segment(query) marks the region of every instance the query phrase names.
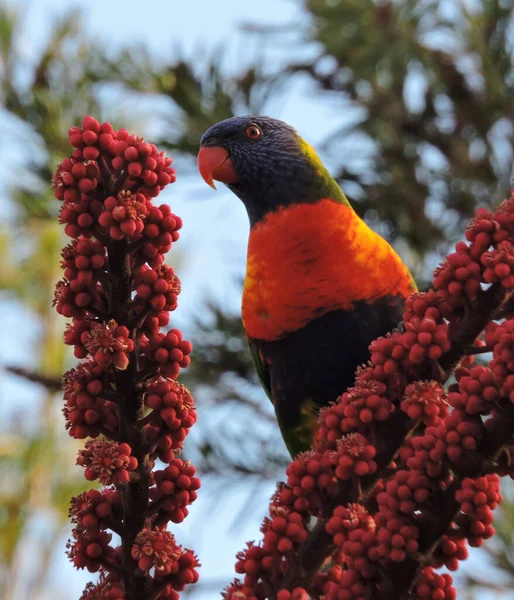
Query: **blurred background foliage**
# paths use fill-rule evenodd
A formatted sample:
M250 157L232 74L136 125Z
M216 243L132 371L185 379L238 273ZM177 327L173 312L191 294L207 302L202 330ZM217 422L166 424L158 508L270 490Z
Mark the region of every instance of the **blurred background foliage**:
M269 101L290 94L291 84L301 78L322 107L327 100L340 116L320 149L360 215L399 249L423 288L438 258L461 235L467 219L479 205L496 205L509 191L514 151L514 22L512 1L484 0L457 3L440 0L294 0L307 25L277 28L245 25L244 35L280 49L286 59L272 64L258 58L234 74L223 68L223 51L211 54L199 66L175 53L173 61L155 61L147 47L128 45L115 53L90 39L82 27L81 12L71 12L55 23L50 37L36 64L26 65L20 50L23 11L0 5L0 150L18 156L9 172L2 175L7 187L0 232L0 304L15 300L40 323L28 370L55 379L71 364L61 342L62 324L50 306L64 237L56 219L58 206L49 187L51 172L68 152L67 129L88 113L138 132L148 133L158 146L192 161L201 135L212 123L236 114L265 113ZM0 597L6 600L33 598L50 585L47 581L53 554L64 549L56 544L67 527L67 500L87 485L73 469L76 446L63 432L59 394L49 387L29 420L14 411L0 426ZM186 449L202 476L213 476L222 492L243 481L250 491L282 477L287 458L269 406L257 384L243 338L239 315L228 312L221 303L207 299L194 325L195 360L183 381L195 392L202 418ZM468 571L461 580L461 590L472 599L480 588L509 593L514 587L514 504L509 490L499 518L499 536L485 549L491 569L480 579ZM107 109L101 98L107 93L140 103L132 123L112 102ZM28 547L34 567L28 574L23 566ZM33 526L40 519L46 524L43 529Z

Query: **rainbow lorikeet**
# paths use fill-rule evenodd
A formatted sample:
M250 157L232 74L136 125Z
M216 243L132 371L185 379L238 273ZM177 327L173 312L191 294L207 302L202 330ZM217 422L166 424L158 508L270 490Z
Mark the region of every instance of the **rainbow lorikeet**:
M242 200L250 220L246 275L242 301L242 316L252 358L261 382L273 404L285 443L293 456L311 447L319 408L335 400L353 381L356 368L369 359L369 342L394 328L400 320L404 298L417 289L408 270L391 246L363 222L351 207L344 193L325 168L312 147L289 125L273 118L246 116L227 119L213 126L202 136L197 166L205 181L214 188L213 180L223 182Z

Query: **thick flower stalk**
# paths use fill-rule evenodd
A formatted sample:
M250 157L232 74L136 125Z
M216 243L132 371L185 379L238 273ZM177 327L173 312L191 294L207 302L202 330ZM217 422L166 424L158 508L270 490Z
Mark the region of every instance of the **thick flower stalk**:
M297 456L287 468L287 483L279 484L261 529L264 538L258 543L251 542L237 557L236 570L242 577L224 590L224 600L454 600L457 594L450 575L435 572L444 565L453 572L467 556L469 546L477 547L494 534L493 511L501 501L500 476L514 477L514 341L514 194L493 212L480 208L467 228L466 237L434 272L433 290L408 297L398 329L370 344L371 361L357 370L355 384L321 412L313 449ZM488 363L474 363L478 354L490 359Z
M170 159L152 145L124 130L115 131L111 125L86 116L81 126L68 130L73 153L58 166L52 181L57 199L61 201L60 220L72 242L62 250L63 279L57 283L54 304L59 314L72 319L63 337L81 362L63 376L64 412L68 434L77 439L89 438L77 459L87 480L100 482L105 488L91 490L72 499L70 514L74 528L67 552L76 567L99 573L99 582L87 585L80 600L177 600L185 586L198 580L198 561L192 551L182 548L166 528L170 521L179 523L188 515L188 506L195 500L200 483L193 466L179 458L184 439L197 417L191 392L176 381L181 368L188 367L192 346L177 329L160 330L169 324L169 312L176 309L180 283L172 268L164 263L164 256L178 239L182 221L164 204L158 205L153 202L163 188L176 180ZM156 470L157 458L164 466Z

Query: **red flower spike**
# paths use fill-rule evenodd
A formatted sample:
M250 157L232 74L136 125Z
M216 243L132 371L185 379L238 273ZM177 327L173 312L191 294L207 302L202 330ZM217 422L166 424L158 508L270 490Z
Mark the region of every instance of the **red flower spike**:
M155 197L167 185L175 181L175 170L170 166L172 162L171 158L166 158L164 152L159 153L154 145L144 142L142 138L138 138L134 136L129 136L125 139L120 139L115 147L116 156L113 161L113 166L117 171L126 170L134 185L139 188L142 193L149 197Z
M54 298L52 303L58 313L65 317L82 318L86 310L90 307L95 305L98 294L98 290L94 287L79 283L78 280L74 280L75 285L65 279L57 283Z
M255 586L259 575L263 569L263 564L266 554L261 546L257 546L253 542L249 542L244 550L237 553L236 558L235 571L240 574L245 574L244 583L250 589Z
M176 309L180 283L172 268L164 264L164 255L178 238L182 222L167 205L155 206L151 199L176 178L170 159L153 145L121 129L116 132L109 123L101 123L92 117L85 117L81 126L71 127L68 133L74 152L57 167L52 179L56 198L62 202L59 219L72 242L62 250L63 280L56 285L54 305L61 315L73 318L64 335L65 344L72 345L76 358L90 358L63 376L66 426L73 438L92 438L79 453L77 463L85 467L85 477L115 487L87 492L73 498L69 514L75 526L68 554L77 567L101 572L98 584L86 586L82 600L125 600L123 589L146 589L153 597L157 588L159 600L177 600L185 586L198 580L197 559L191 551L178 548L171 534L159 527L169 521L182 522L200 484L191 465L175 458L197 416L190 391L170 379L189 364L192 347L177 328L160 335L160 328L169 325L169 312ZM144 504L154 498L153 513L147 517L141 508L141 482L149 486ZM121 547L111 548L110 527L124 539ZM151 472L157 458L171 463L164 471ZM145 400L151 412L144 416ZM134 587L133 577L140 580Z
M94 159L83 159L82 161L74 157L63 161L57 168L52 178L52 184L56 189L56 197L60 200L67 202L77 202L80 198L82 194L90 194L96 189L100 175L100 170Z
M165 311L161 311L156 315L149 314L143 322L141 329L141 333L145 335L148 338L152 337L154 334L158 333L161 327L166 327L169 323L170 317L169 312ZM136 308L136 312L138 315L141 311L140 308Z
M143 248L142 252L148 263L153 268L159 266L162 261L162 255L166 253L171 249L173 242L177 241L179 237L178 231L182 226L182 220L177 216L172 213L169 205L161 205L158 207L152 206L146 220L146 224L144 230L144 234L151 241ZM158 257L161 256L161 261Z
M509 271L514 264L514 195L493 213L480 208L466 233L469 245L461 241L434 274L434 290L407 298L400 328L370 344L371 361L357 370L355 385L344 392L335 402L320 411L313 449L296 457L287 468L288 484L279 486L270 504L270 516L262 525L263 540L238 555L237 571L245 576L226 590L225 598L277 598L289 600L292 592L285 582L309 581L308 597L331 600L360 600L382 595L411 594L426 600L455 600L451 576L435 574L433 566L455 570L467 554L466 544L477 546L494 533L492 512L501 499L497 474L472 479L463 475L494 470L502 474L512 474L513 447L509 447L510 402L514 402L514 318L509 301L503 303L502 323L489 322L483 342L478 326L499 310L506 291L514 289L514 275ZM310 533L304 546L282 534L292 517ZM320 564L329 555L325 551L327 532L338 549L330 555L331 569L319 572L305 565ZM328 459L338 482L335 498L339 504L327 519L331 496ZM492 348L493 358L488 366L475 365L473 355L486 345ZM442 508L457 499L461 511L446 515ZM457 382L444 389L452 370ZM347 502L361 498L366 505ZM426 567L417 569L421 557ZM406 576L394 576L405 568ZM475 309L485 313L474 317Z
M493 214L496 221L498 222L500 229L495 237L495 243L497 244L506 239L514 237L514 218L513 214L514 196L512 190L510 198L504 200L495 210Z
M284 483L281 482L277 484L277 488L271 499L270 506L270 514L275 514L277 510L293 511L301 514L302 518L304 521L309 519L309 503L307 499L308 498L296 496L291 488Z

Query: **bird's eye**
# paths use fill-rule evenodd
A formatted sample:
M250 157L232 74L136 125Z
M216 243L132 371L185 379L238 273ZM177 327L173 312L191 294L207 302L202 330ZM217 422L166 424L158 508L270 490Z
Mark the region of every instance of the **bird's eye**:
M261 138L262 134L262 133L258 126L254 124L252 124L247 127L245 131L247 137L251 139L257 139Z

